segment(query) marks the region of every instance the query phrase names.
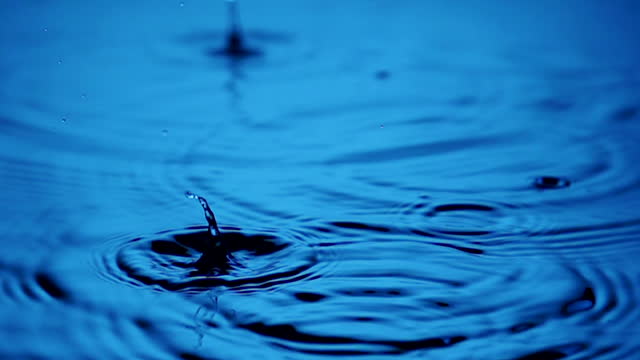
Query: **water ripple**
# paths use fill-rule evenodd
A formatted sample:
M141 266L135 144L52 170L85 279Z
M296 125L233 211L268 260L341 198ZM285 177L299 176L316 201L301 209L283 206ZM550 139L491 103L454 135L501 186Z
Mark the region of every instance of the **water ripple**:
M251 233L241 232L237 229L223 227L224 232L220 240L226 242L228 253L217 254L207 252L207 243L210 239L209 234L203 227L194 227L183 231L167 231L156 235L133 239L120 244L113 254L114 258L105 258L105 271L110 272L110 276L121 281L133 282L139 285L146 285L170 291L208 291L216 287L224 287L238 291L247 292L270 288L311 277L317 271L314 267L318 261L316 251L302 240L300 234L291 234L283 240L271 232ZM202 267L203 262L207 267Z

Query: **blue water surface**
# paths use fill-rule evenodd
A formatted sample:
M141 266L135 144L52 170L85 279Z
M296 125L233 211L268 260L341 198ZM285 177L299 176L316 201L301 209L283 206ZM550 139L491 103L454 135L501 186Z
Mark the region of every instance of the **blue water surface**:
M222 1L132 1L26 0L0 2L0 201L0 357L10 359L323 359L340 356L357 359L457 359L518 360L638 359L640 324L640 237L640 46L640 4L635 1L423 1L359 0L345 1L243 0L237 4L243 52L228 52L230 3ZM187 191L205 198L215 214L220 235L208 223L199 202L184 197Z

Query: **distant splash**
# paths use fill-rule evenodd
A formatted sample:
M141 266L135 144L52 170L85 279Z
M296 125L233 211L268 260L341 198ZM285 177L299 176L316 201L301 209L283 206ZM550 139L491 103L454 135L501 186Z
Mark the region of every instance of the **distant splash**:
M241 58L259 55L261 52L255 49L249 48L246 44L240 22L239 14L237 6L237 1L233 0L225 0L228 10L229 26L227 32L225 46L221 49L212 52L215 55L220 55L232 58Z

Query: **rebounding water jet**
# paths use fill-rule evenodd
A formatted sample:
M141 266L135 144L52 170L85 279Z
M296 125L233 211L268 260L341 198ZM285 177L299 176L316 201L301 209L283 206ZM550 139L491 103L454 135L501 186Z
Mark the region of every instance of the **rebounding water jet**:
M288 246L286 243L279 242L275 237L268 235L248 235L237 231L221 232L219 228L214 214L205 198L188 191L184 195L190 199L194 199L198 201L203 209L208 225L208 232L206 232L206 241L200 246L201 256L197 261L191 264L201 273L210 274L212 270L222 273L226 271L234 261L233 252L238 251L247 251L255 255L267 255L283 249Z
M206 199L191 192L186 192L185 196L190 199L196 199L202 207L208 224L209 241L207 241L205 251L203 251L201 257L193 264L199 271L208 271L214 268L223 269L228 267L228 249L224 246L223 235L220 231L214 214L209 205Z
M206 199L195 194L191 192L187 191L185 194L186 197L190 199L194 199L198 200L204 211L208 224L209 232L212 237L219 237L221 233L220 233L215 216L208 203Z

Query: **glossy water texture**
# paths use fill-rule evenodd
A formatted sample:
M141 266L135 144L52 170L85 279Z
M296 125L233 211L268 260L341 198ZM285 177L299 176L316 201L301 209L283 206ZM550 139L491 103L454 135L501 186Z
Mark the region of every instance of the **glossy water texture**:
M634 1L470 1L460 4L450 1L245 1L239 2L245 51L226 51L227 10L223 1L75 1L0 1L0 149L0 245L0 357L14 359L324 359L341 355L358 359L462 359L521 360L636 359L640 350L640 236L640 51L638 45L640 6ZM205 198L216 215L206 213L187 191Z

